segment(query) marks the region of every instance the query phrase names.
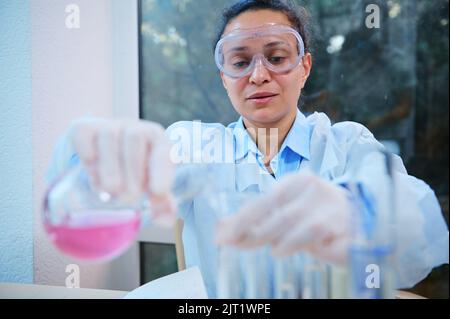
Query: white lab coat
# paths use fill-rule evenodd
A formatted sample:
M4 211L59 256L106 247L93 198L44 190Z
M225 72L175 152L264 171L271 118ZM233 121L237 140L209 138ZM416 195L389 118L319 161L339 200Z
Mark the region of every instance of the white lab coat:
M448 262L449 238L448 229L436 197L433 191L426 183L408 174L400 157L394 156L394 168L398 200L401 204L397 212L397 228L395 232L397 236L395 274L396 272L396 288L409 288L425 278L434 267ZM302 159L298 171L308 169L325 179L338 184L347 182L355 170L359 167L366 156L381 145L367 128L355 122L343 122L332 125L329 118L323 113L315 113L307 117L298 111L296 124L310 127L309 160ZM185 221L183 236L187 266L200 266L206 283L209 295L214 295L217 264L217 249L213 241L214 236L213 225L217 221L212 218L207 196L194 199L192 205L187 204L179 210L179 216ZM218 165L221 174L217 178L224 188L231 189L235 187L237 191L244 191L256 184L261 192L267 192L276 182L270 175L261 173L251 165L239 163L236 168L231 168L227 165ZM227 128L220 124L201 124L201 129L216 137L216 143L234 143L237 134L233 131L237 123L233 123ZM180 129L189 136L195 136L193 122L176 122L167 129L168 136L175 142L180 142L179 136L175 132ZM193 153L202 153L206 145L197 142L197 149L191 140L181 152L186 152L188 160L193 160ZM224 149L233 149L233 145L225 145ZM366 181L378 175L365 176ZM256 159L250 160L246 161L256 163Z
M407 174L406 170L400 158L396 157L394 165L395 169L399 200L403 205L398 212L398 222L396 231L398 236L396 272L397 276L397 288L410 287L425 278L432 268L448 262L449 242L449 233L435 194L429 186L422 181ZM302 160L298 170L310 169L323 178L336 183L344 182L351 171L360 164L365 155L380 144L366 128L359 124L351 122L343 122L332 125L328 117L322 113L316 113L306 118L302 113L298 112L299 123L310 128L309 160ZM208 212L207 199L199 197L179 209L179 216L185 220L183 237L187 266L199 266L207 286L209 297L215 296L215 288L217 248L214 243L214 220ZM269 175L261 175L259 171L238 166L232 171L223 170L220 182L226 187L237 187L240 192L255 183L261 191L268 191L276 181ZM56 147L47 175L50 181L76 161L76 156L67 138L63 136ZM224 143L232 143L225 145L224 149L233 149L233 130L219 124L201 124L203 128L216 131ZM174 131L181 129L192 136L193 130L193 122L176 122L167 129L168 138L174 138ZM200 143L195 150L195 144L189 143L182 152L189 150L193 154L201 151L204 146Z

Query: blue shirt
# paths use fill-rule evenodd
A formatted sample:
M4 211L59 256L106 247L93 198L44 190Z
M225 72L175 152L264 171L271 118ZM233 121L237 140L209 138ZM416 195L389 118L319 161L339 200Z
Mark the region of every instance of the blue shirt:
M310 155L309 151L310 143L310 126L307 124L306 119L298 110L296 118L277 155L269 162L276 179L279 179L288 173L294 172L298 170L303 159L309 160ZM262 169L266 169L263 162L263 155L249 135L245 128L242 116L238 121L230 124L228 128L232 129L233 135L235 142L235 162L239 163L251 156L255 157L258 164Z

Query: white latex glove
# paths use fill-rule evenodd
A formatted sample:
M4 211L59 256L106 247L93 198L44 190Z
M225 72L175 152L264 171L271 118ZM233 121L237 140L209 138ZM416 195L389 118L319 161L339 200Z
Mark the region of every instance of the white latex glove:
M170 192L173 178L173 165L169 158L170 142L166 136L163 127L156 123L145 121L122 121L116 120L90 119L76 121L70 128L69 137L79 158L88 171L95 188L105 191L113 195L118 195L131 201L139 199L144 194L149 196L151 203L151 209L155 223L170 224L175 220L175 207L173 198Z
M349 224L350 212L345 190L318 177L309 172L301 172L287 177L274 187L273 192L247 204L236 214L221 221L217 229L217 243L222 244L233 245L244 248L250 248L262 245L272 245L274 255L283 256L293 254L299 251L307 251L318 258L341 264L346 263L349 240Z

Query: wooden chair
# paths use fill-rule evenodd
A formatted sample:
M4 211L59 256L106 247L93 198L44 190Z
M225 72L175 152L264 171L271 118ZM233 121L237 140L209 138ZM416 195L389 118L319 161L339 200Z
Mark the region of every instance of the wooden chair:
M175 240L176 256L177 258L178 270L181 271L186 269L184 250L184 248L182 238L183 224L184 226L183 220L179 219L177 219L174 229L175 235L174 233Z

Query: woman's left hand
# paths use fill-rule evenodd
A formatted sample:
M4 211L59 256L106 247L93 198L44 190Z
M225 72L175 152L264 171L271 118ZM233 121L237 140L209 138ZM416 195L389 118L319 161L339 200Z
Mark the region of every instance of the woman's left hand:
M285 178L274 188L273 192L243 206L238 213L223 220L219 225L216 239L219 244L226 244L246 248L250 248L265 245L272 245L274 255L290 255L302 250L306 251L319 258L337 263L345 263L349 241L349 222L350 212L345 190L308 172L300 172Z

